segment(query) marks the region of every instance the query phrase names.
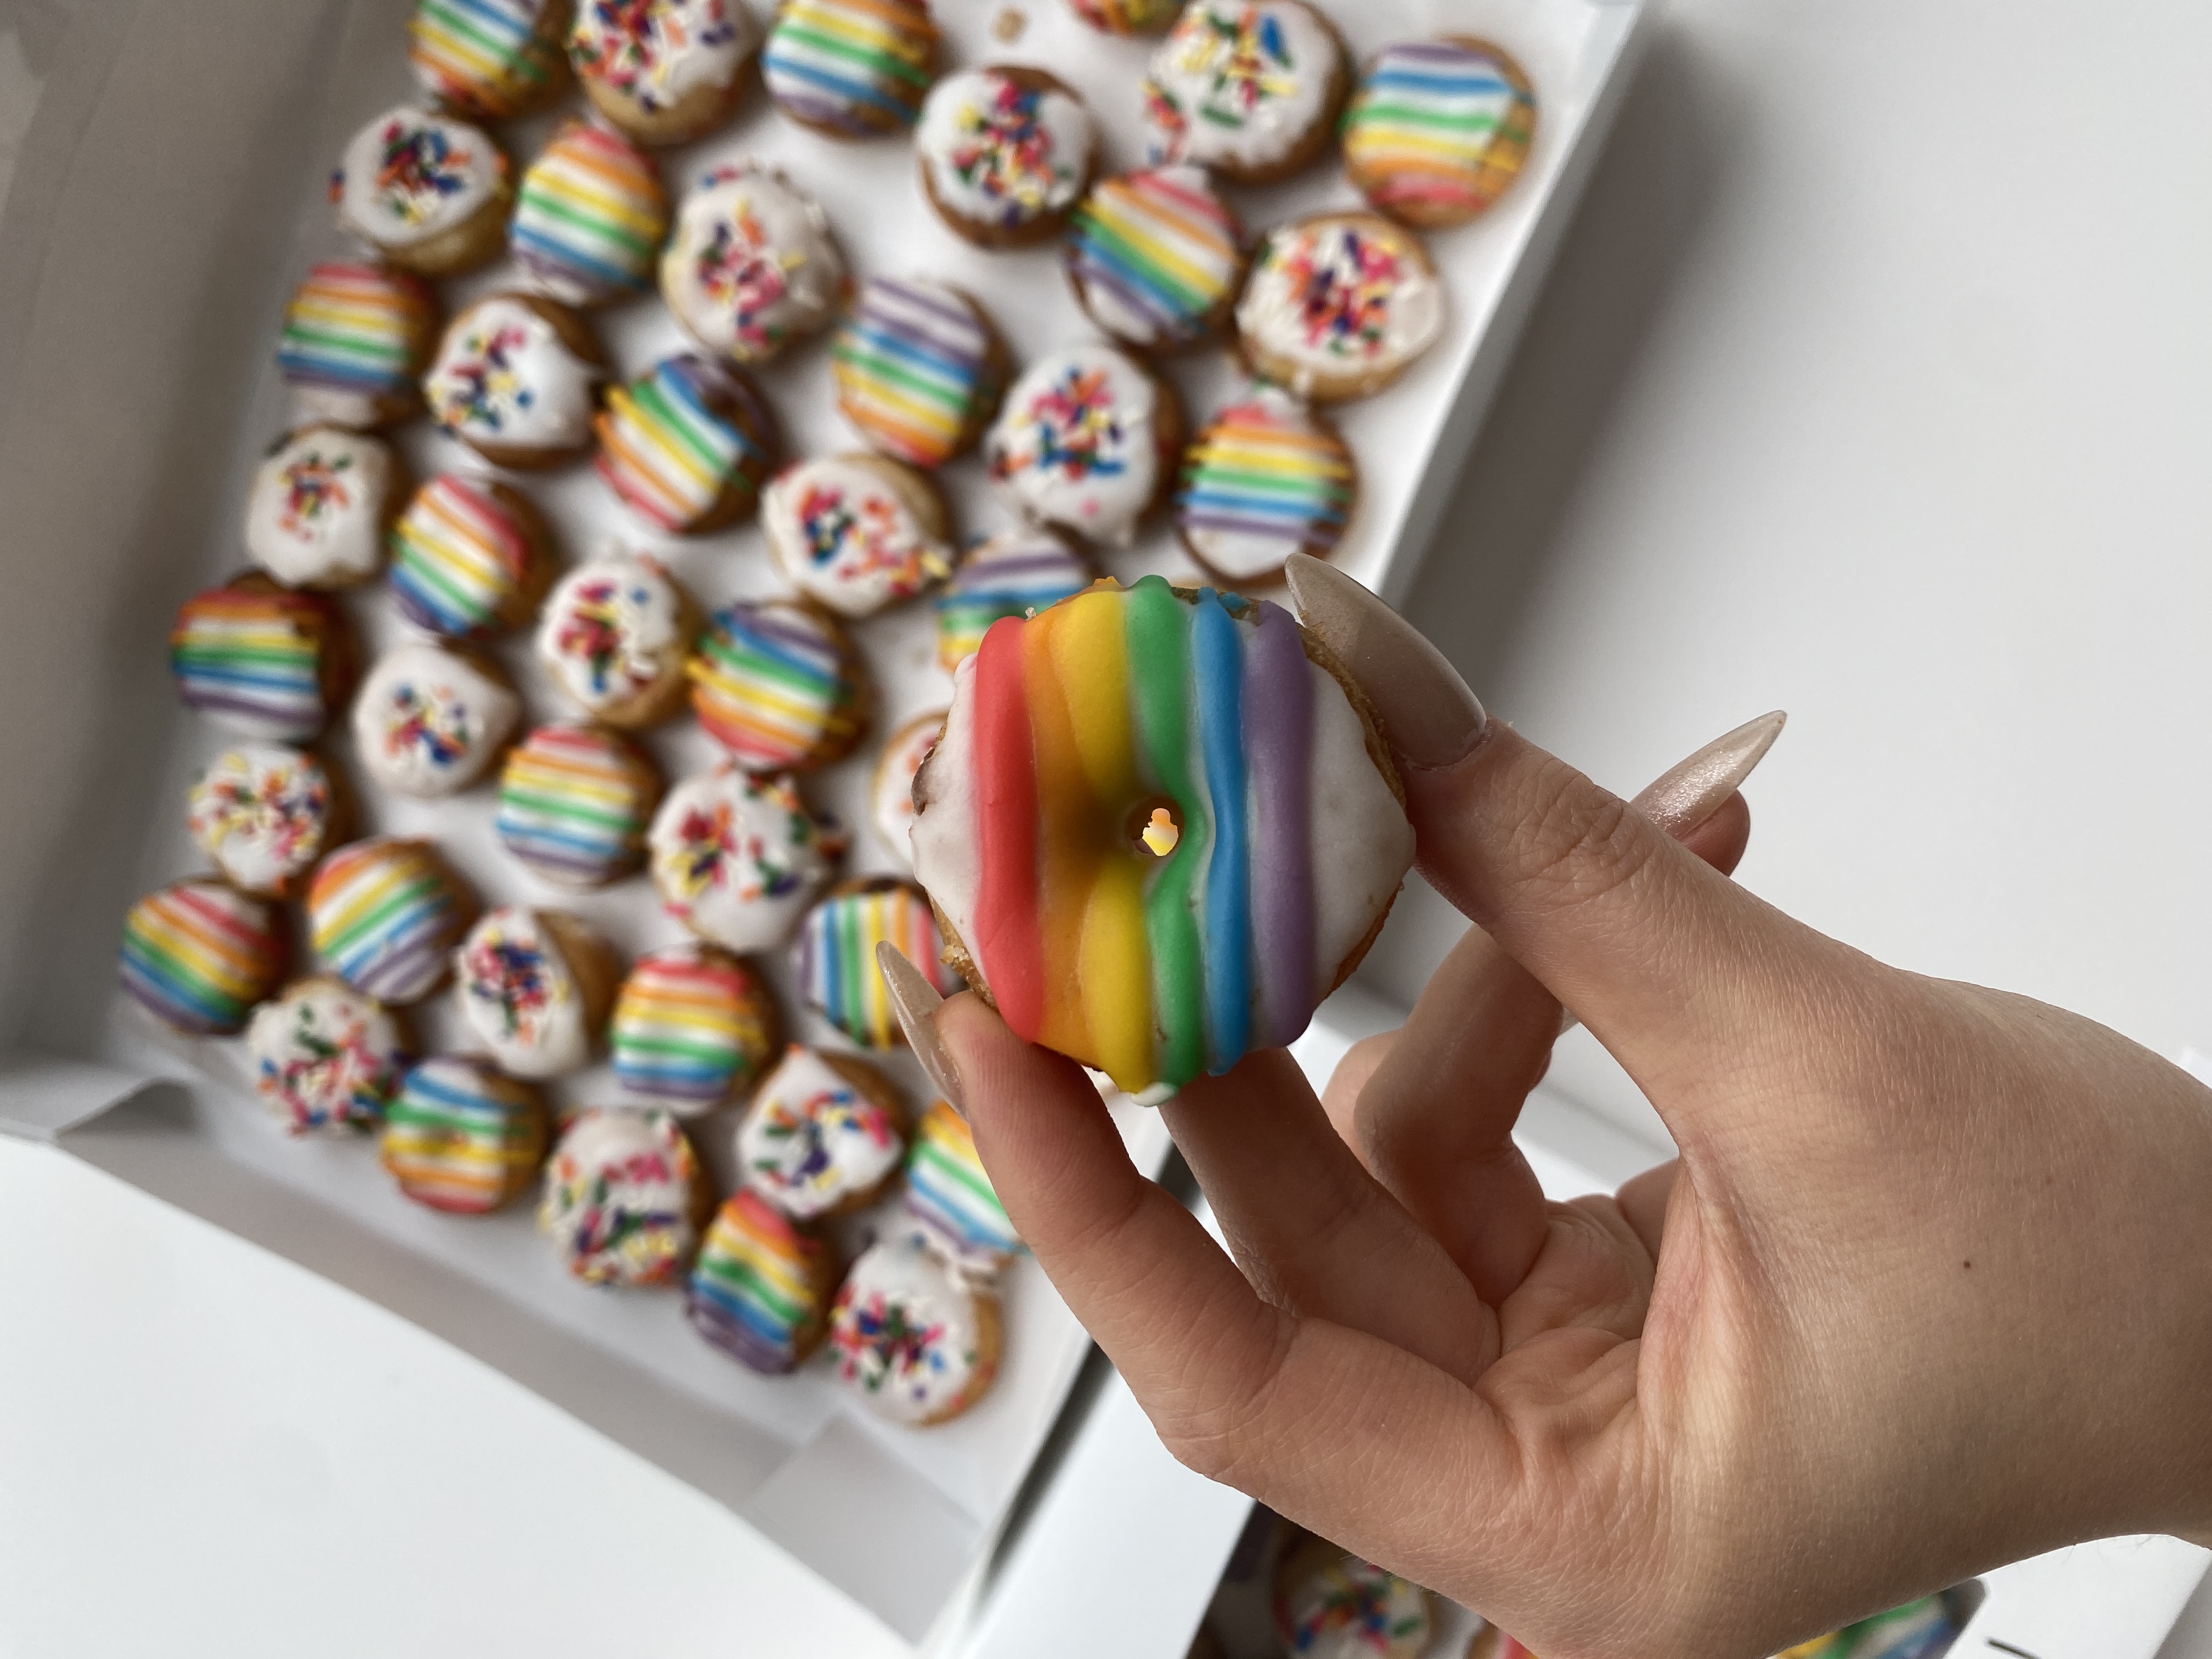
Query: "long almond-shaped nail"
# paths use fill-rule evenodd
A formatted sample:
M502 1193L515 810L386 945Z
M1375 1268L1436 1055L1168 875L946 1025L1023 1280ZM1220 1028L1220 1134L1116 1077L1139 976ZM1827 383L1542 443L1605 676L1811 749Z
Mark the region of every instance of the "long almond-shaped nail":
M1356 580L1318 559L1294 553L1286 563L1286 580L1301 621L1340 659L1366 695L1391 746L1404 761L1417 768L1444 767L1467 756L1482 734L1487 720L1482 705L1442 653L1405 619Z
M910 1048L936 1090L955 1109L965 1114L956 1065L937 1034L933 1016L945 1000L927 977L891 943L884 939L877 945L877 960L896 1018Z
M1636 796L1632 803L1671 836L1680 839L1711 817L1738 788L1759 765L1783 729L1788 717L1784 711L1775 711L1753 720L1711 742L1662 775Z

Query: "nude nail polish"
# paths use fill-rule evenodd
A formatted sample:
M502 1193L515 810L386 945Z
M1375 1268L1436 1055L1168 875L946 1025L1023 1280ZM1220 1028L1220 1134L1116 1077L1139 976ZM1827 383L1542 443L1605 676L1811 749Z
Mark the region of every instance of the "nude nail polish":
M1711 742L1662 775L1636 796L1632 803L1670 835L1679 838L1705 822L1735 792L1765 756L1787 721L1784 711L1775 711L1753 720Z
M1470 752L1485 729L1486 716L1480 702L1438 649L1385 603L1352 578L1316 558L1294 553L1285 568L1287 583L1301 622L1332 651L1364 692L1394 751L1408 765L1425 769L1450 765Z
M945 1000L932 983L895 945L887 941L878 941L876 956L894 1012L908 1044L933 1085L945 1099L964 1115L965 1110L959 1087L957 1068L935 1030L934 1014Z

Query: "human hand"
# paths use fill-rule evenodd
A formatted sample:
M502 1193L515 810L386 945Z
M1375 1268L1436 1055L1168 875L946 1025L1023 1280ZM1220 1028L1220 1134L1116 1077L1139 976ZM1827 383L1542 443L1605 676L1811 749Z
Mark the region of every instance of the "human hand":
M1484 714L1434 647L1346 578L1299 560L1291 583L1303 617L1358 678L1399 757L1427 879L1474 923L1394 1040L1365 1047L1331 1091L1344 1139L1286 1054L1262 1052L1161 1109L1219 1218L1233 1263L1176 1200L1137 1174L1081 1068L1021 1042L972 994L942 1005L917 974L890 975L916 1054L973 1123L981 1155L1016 1225L1180 1459L1367 1558L1476 1608L1552 1659L1751 1658L2010 1559L2116 1531L2212 1529L2212 1091L2103 1027L2019 997L1892 969L1790 920L1724 878L1748 826L1740 796L1686 831L1691 846ZM1564 1003L1623 1064L1668 1124L1681 1157L1607 1197L1547 1204L1509 1134L1556 1036Z

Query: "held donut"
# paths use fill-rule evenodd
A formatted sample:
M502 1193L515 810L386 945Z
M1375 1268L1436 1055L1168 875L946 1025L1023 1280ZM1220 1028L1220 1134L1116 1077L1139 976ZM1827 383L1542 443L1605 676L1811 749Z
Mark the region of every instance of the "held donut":
M1418 1659L1428 1651L1438 1622L1436 1607L1427 1590L1318 1538L1309 1538L1285 1558L1276 1573L1273 1607L1277 1632L1285 1652L1306 1659Z
M912 125L935 73L939 36L923 0L781 0L762 54L762 76L771 100L791 119L834 137L863 139L894 133Z
M726 769L678 784L660 806L647 836L653 878L668 912L703 939L741 952L781 945L829 874L841 848L807 810L790 778L758 778L735 769Z
M295 1135L322 1131L356 1132L376 1127L408 1061L404 1036L395 1015L332 977L318 976L299 981L255 1011L245 1036L257 1095L273 1116Z
M838 1294L831 1316L830 1341L842 1379L859 1390L863 1401L883 1418L908 1426L927 1426L957 1417L981 1399L997 1375L1003 1330L996 1297L963 1282L916 1237L878 1242L854 1262Z
M456 110L497 119L523 114L551 102L566 87L568 70L561 47L569 16L569 0L417 0L410 25L411 65L419 82L435 97Z
M180 606L170 638L171 667L185 704L242 737L271 742L304 742L319 733L352 689L356 670L354 646L343 611L324 594L287 591L258 571L194 596Z
M579 457L588 448L599 390L608 368L603 350L581 315L552 300L524 294L495 294L475 303L452 319L423 382L428 410L441 428L497 466L542 471Z
M226 878L245 891L272 897L287 896L337 836L333 830L338 804L329 774L314 755L279 745L251 744L228 749L201 775L188 795L187 827L190 836Z
M911 869L909 832L914 815L912 792L914 780L942 729L945 711L937 708L919 715L898 729L885 743L871 780L869 823L881 845L902 868Z
M1235 184L1261 185L1287 178L1316 158L1331 137L1349 84L1345 47L1328 18L1302 0L1188 0L1152 59L1144 88L1144 112L1154 163L1191 161Z
M122 986L144 1009L172 1030L189 1036L234 1034L246 1024L250 1009L270 994L281 976L289 951L283 912L276 903L240 892L221 882L198 878L174 884L139 900L125 918L120 957Z
M380 1160L405 1197L434 1210L459 1214L488 1214L528 1191L545 1156L549 1119L542 1098L530 1084L501 1074L487 1061L472 1057L434 1056L422 1061L406 1073L386 1109L380 1148Z
M964 240L985 246L1020 246L1043 240L1060 230L1095 170L1098 149L1097 125L1074 91L1047 71L1026 66L994 65L961 71L937 83L925 101L915 139L924 194L947 227Z
M1024 1248L981 1164L969 1124L952 1107L940 1099L926 1111L915 1133L906 1170L905 1205L935 1247L964 1270L996 1273Z
M650 291L653 265L668 230L669 205L653 161L619 135L587 122L571 118L524 174L508 240L509 250L535 285L563 304L586 307L603 305Z
M939 663L949 673L979 648L988 627L1003 617L1022 617L1044 609L1089 586L1096 578L1094 568L1059 535L1048 530L1024 526L1000 533L966 552L935 601L939 633Z
M354 989L387 1005L413 1004L435 990L448 975L451 953L477 912L476 896L432 844L421 840L374 839L349 844L329 855L318 868L304 900L313 951Z
M1001 620L959 673L945 733L916 781L915 869L947 928L947 958L994 1001L1015 1032L1101 1070L1139 1098L1161 1099L1200 1073L1224 1072L1250 1049L1288 1044L1372 943L1412 861L1413 841L1395 773L1358 692L1285 611L1146 577L1127 590L1102 584L1026 621Z
M890 877L867 877L846 881L831 889L804 919L794 952L793 967L799 995L813 1008L857 1043L877 1050L899 1046L904 1039L876 962L877 945L888 941L949 996L962 988L958 978L940 962L944 943L927 896L911 883Z
M649 757L617 732L587 726L548 725L536 728L510 753L501 776L495 831L508 853L540 878L563 888L586 889L603 885L635 870L643 862L645 832L661 793L660 773Z
M1066 265L1078 300L1093 321L1110 334L1142 349L1167 352L1188 349L1219 333L1229 318L1243 270L1243 228L1200 167L1183 164L1103 179L1077 210Z
M1339 212L1318 215L1276 229L1262 242L1236 312L1240 351L1251 371L1318 404L1371 396L1393 382L1442 336L1445 313L1444 290L1423 247L1409 231L1374 214Z
M254 564L289 587L336 590L374 576L383 561L386 538L403 491L398 465L389 446L376 437L325 424L301 428L280 441L258 468L249 495L245 529L246 548Z
M1532 88L1517 64L1501 49L1477 39L1449 35L1389 45L1369 64L1346 112L1342 141L1346 174L1377 210L1413 226L1437 228L1462 224L1486 211L1521 172L1532 141L1536 113Z
M641 144L674 145L703 137L729 117L743 93L743 72L761 45L762 33L745 0L580 0L568 41L569 58L593 107L609 122Z
M736 764L755 773L811 769L841 759L856 747L866 731L872 696L863 659L852 640L827 610L802 601L735 602L716 614L689 667L694 708L703 728L723 746Z
M496 257L513 194L507 157L485 133L451 118L403 106L379 116L361 129L349 144L330 186L340 228L364 241L393 265L433 278L459 275Z
M284 314L277 357L281 374L294 389L295 402L306 420L356 428L375 428L406 420L421 408L420 375L437 337L439 309L428 285L413 274L368 263L326 262L314 266L293 295Z
M790 1372L812 1353L827 1333L828 1311L838 1285L841 1269L828 1243L805 1232L750 1189L742 1189L726 1200L708 1230L690 1279L685 1312L695 1329L716 1349L755 1370L772 1376Z
M731 1095L748 1089L779 1048L776 1007L764 981L737 957L702 944L684 944L655 951L638 959L617 995L611 1027L611 1060L616 1077L626 1091L686 1116L711 1110Z
M688 352L658 362L635 382L611 388L594 426L599 442L597 473L625 504L655 527L672 534L699 534L726 527L754 511L761 487L778 464L782 449L777 425L768 404L744 374L733 365Z
M392 529L390 583L398 606L409 621L430 632L458 638L483 637L522 623L533 613L552 572L549 532L528 498L502 483L444 472L421 486Z
M1231 585L1273 580L1293 552L1323 557L1338 546L1356 499L1357 478L1352 453L1336 432L1281 389L1259 382L1243 398L1221 410L1188 451L1176 508L1176 532L1184 547L1206 570Z
M540 1230L553 1238L571 1274L594 1285L655 1286L675 1283L694 1251L714 1204L703 1170L681 1126L667 1111L587 1108L568 1120L548 1164L538 1218Z
M760 1086L739 1121L735 1148L743 1179L781 1212L801 1222L852 1212L873 1202L898 1172L905 1152L906 1110L886 1079L864 1062L793 1044Z

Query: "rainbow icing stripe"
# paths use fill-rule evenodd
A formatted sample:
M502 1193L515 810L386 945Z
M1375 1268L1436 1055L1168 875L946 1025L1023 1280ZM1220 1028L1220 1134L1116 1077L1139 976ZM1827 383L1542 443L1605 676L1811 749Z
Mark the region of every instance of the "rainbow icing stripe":
M1090 586L1094 577L1091 567L1054 532L1042 528L1023 527L1002 532L966 552L936 600L939 664L949 672L979 648L988 627L1002 617L1021 617L1047 608Z
M669 204L655 164L649 155L620 135L581 119L569 119L524 175L508 240L511 254L556 298L574 305L592 305L643 292L650 287L655 260L669 228Z
M599 885L639 866L643 860L645 834L660 792L653 768L637 748L614 732L590 726L549 725L538 727L509 755L501 777L495 830L503 845L518 860L548 881L570 887Z
M527 1189L547 1148L548 1124L543 1101L529 1085L502 1075L484 1060L442 1055L424 1060L407 1073L386 1108L380 1158L407 1197L436 1210L473 1214L493 1212Z
M435 96L457 108L496 118L514 114L550 89L555 74L566 66L557 33L544 27L550 13L566 10L559 0L417 0L410 25L410 59L419 82Z
M1341 138L1346 164L1375 206L1419 223L1458 223L1485 211L1522 171L1536 121L1534 98L1525 76L1506 55L1478 41L1438 39L1396 43L1382 49L1368 67L1348 106Z
M1316 421L1293 397L1272 386L1258 384L1243 400L1224 408L1188 450L1176 510L1178 530L1191 551L1222 576L1241 582L1273 575L1292 552L1324 556L1341 540L1355 496L1355 469L1350 452L1339 435Z
M903 281L878 277L865 282L832 342L832 366L842 410L872 447L894 458L923 467L935 467L951 459L971 438L1000 391L993 335L973 301L947 285L924 280Z
M1152 33L1163 30L1173 21L1180 9L1181 0L1070 0L1070 8L1080 21L1102 32L1122 35Z
M400 398L412 404L436 316L436 304L425 283L407 273L370 264L324 263L313 266L286 307L277 357L283 376L295 386L375 399Z
M776 1050L774 1009L764 984L738 960L711 948L685 944L639 958L617 996L611 1021L611 1059L617 1079L627 1091L681 1110L710 1109L735 1090L748 1087Z
M997 1269L1024 1248L981 1163L969 1123L950 1104L939 1100L924 1114L915 1131L906 1170L905 1204L933 1239L960 1261Z
M1111 333L1139 346L1170 349L1197 343L1217 324L1235 293L1243 267L1241 227L1200 167L1176 165L1101 180L1075 212L1067 252L1068 271L1090 315Z
M786 1374L817 1342L824 1328L835 1283L828 1283L831 1260L826 1243L805 1234L751 1189L741 1189L724 1203L706 1235L689 1283L686 1313L696 1329L714 1346L756 1370L770 1375Z
M187 1035L228 1035L241 1030L252 1006L273 990L288 952L280 908L211 880L190 880L164 888L139 900L126 916L119 959L124 988L161 1023Z
M857 653L841 629L808 608L781 600L756 604L735 603L718 613L687 669L692 678L694 707L702 726L747 770L764 772L805 768L843 754L858 735L863 668Z
M635 383L612 387L593 423L599 446L595 470L618 497L656 527L680 535L719 512L733 482L768 471L776 460L773 417L756 389L740 372L698 354L685 354L663 360ZM738 404L746 418L734 420L716 407L724 403ZM748 509L757 487L746 490Z
M771 100L795 118L857 137L909 125L933 77L937 34L926 7L908 0L782 0L761 58L763 81Z
M283 591L257 576L253 585L213 588L193 597L181 607L170 635L171 666L185 704L243 735L267 740L303 742L322 730L331 713L325 690L337 678L326 671L325 653L343 649L343 616L333 602L322 595Z
M534 556L532 543L522 526L486 486L448 472L422 484L393 527L389 580L395 599L406 618L433 633L458 637L483 633L501 625L505 612L528 580Z
M417 1001L437 986L449 969L448 957L472 919L473 902L431 846L422 842L371 839L339 848L319 866L305 899L313 947L354 988L386 1004L400 1005Z
M857 880L824 896L804 918L794 949L793 965L800 995L854 1041L870 1048L888 1048L902 1041L876 960L876 945L887 940L949 995L961 988L960 978L939 962L943 940L927 898L913 884L889 877Z

